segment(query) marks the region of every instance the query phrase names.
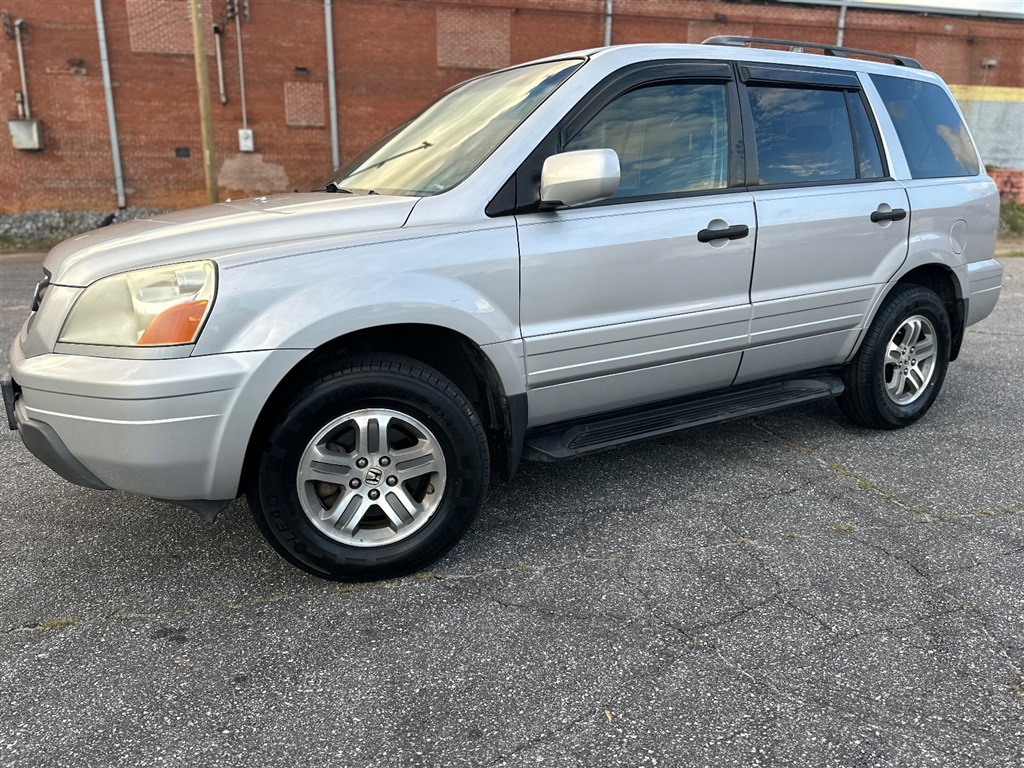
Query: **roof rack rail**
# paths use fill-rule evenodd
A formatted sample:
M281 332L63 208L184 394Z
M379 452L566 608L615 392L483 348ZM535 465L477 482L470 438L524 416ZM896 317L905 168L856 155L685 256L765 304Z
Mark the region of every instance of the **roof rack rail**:
M822 50L824 55L843 57L848 53L869 56L889 61L897 65L918 69L922 69L921 64L914 58L867 50L816 43L766 38L724 35L714 36L704 40L702 44L709 45L742 46L754 43L787 46L794 48L810 48Z

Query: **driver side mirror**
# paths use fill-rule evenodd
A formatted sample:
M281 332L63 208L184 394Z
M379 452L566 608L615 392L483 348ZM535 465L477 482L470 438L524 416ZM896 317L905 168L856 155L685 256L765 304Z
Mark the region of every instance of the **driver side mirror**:
M613 149L591 149L567 152L548 157L544 162L541 175L541 203L561 204L571 207L601 200L612 196L618 188L620 177L619 158Z

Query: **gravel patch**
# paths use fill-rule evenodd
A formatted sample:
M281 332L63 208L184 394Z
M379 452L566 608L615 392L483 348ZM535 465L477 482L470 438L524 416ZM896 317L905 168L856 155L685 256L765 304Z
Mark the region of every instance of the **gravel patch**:
M32 250L51 247L60 241L93 229L115 223L150 217L160 213L161 209L130 207L122 210L108 211L82 211L46 210L17 214L0 214L0 250L7 251Z

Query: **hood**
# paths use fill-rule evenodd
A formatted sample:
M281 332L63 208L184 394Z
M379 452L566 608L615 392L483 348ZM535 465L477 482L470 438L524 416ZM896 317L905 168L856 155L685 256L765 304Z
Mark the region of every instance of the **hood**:
M240 261L267 246L293 244L295 254L312 247L323 248L323 239L356 233L401 228L419 198L335 193L293 193L241 200L163 214L150 219L127 222L91 231L64 241L51 250L44 262L54 284L83 287L102 277L134 269L196 259L212 259L219 262Z

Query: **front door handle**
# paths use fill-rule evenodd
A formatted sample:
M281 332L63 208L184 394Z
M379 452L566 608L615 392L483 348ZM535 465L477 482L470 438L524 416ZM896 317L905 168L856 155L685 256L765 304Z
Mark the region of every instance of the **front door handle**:
M722 229L703 229L698 232L697 236L698 242L707 243L715 240L726 239L741 239L747 237L749 233L749 227L746 225L735 225Z
M900 208L896 208L889 211L877 210L871 213L870 220L875 223L886 221L900 221L906 218L907 213L905 209Z

